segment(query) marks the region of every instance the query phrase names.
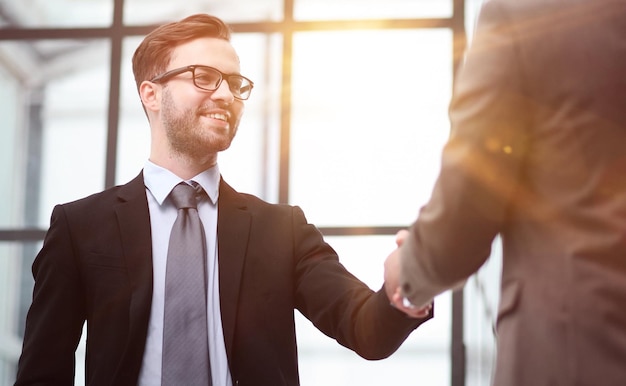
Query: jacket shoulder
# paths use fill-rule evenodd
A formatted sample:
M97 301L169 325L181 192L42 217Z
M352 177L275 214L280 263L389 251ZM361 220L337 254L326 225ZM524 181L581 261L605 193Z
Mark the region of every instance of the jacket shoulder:
M76 200L57 205L62 207L68 211L82 211L88 208L100 207L131 200L133 198L142 195L145 197L145 186L143 180L143 174L141 173L132 180L124 184L111 187L99 192L80 198Z

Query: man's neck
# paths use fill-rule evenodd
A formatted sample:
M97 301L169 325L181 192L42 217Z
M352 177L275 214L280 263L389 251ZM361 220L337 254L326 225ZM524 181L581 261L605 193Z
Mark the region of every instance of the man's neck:
M149 159L151 162L168 170L184 180L188 180L208 169L216 165L218 157L209 155L200 160L176 155L171 155L168 157L154 157L151 155Z

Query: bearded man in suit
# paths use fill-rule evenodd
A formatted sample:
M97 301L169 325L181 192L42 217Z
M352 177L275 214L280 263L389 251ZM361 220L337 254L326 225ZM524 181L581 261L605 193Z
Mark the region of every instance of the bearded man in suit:
M139 94L151 128L151 154L141 173L130 182L83 199L55 207L44 244L33 265L35 283L33 301L28 314L16 385L72 385L74 380L74 356L85 320L87 324L86 385L251 385L299 385L294 310L298 310L321 331L367 359L381 359L393 353L416 327L433 316L427 307L418 318L410 318L391 306L384 289L374 292L346 270L316 227L308 223L299 207L272 204L236 191L221 178L216 156L231 145L254 83L240 73L239 57L230 42L230 30L219 18L201 14L158 27L143 40L133 56L133 68ZM205 311L208 348L189 359L207 355L211 369L206 381L185 378L197 369L180 362L177 376L165 382L164 335L168 249L177 249L167 244L178 213L170 193L180 183L198 188L200 199L196 209L204 229Z

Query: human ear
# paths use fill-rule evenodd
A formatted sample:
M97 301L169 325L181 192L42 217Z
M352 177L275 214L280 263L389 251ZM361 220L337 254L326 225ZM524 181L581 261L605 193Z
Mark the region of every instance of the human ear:
M156 111L160 109L160 89L159 85L149 81L143 81L139 87L139 93L142 103L147 111Z

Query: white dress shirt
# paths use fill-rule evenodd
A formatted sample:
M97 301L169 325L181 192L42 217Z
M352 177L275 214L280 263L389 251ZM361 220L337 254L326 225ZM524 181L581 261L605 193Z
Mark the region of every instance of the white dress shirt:
M151 221L153 261L153 292L150 319L144 356L138 384L142 386L160 386L161 380L165 279L167 255L170 233L178 211L170 200L166 199L173 188L183 180L171 172L147 160L143 172ZM186 182L194 181L203 187L209 198L198 203L198 212L205 230L207 245L207 267L208 289L207 299L209 352L213 386L233 386L229 370L222 328L219 296L217 230L217 204L219 189L220 173L217 165L192 178Z

